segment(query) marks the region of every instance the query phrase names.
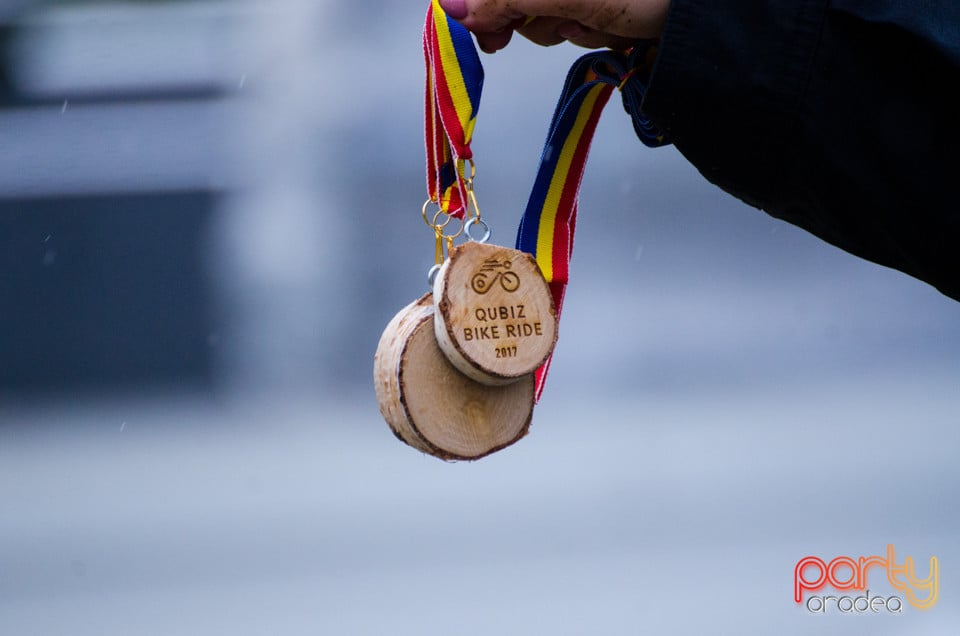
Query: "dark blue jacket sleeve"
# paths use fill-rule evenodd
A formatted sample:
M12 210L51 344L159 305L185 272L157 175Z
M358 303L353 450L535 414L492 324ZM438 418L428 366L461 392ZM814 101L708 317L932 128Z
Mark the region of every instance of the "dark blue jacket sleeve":
M801 227L845 250L926 281L960 301L960 80L960 0L734 0L720 4L712 0L673 0L642 110L707 179L750 204Z

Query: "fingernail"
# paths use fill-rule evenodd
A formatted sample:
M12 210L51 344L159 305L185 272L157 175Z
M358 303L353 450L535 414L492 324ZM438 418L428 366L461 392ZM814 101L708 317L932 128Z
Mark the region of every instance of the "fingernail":
M459 20L467 17L468 12L465 0L440 0L440 6L448 16L454 19Z
M583 35L587 31L580 23L573 21L563 22L556 27L556 32L559 37L570 40L575 39Z

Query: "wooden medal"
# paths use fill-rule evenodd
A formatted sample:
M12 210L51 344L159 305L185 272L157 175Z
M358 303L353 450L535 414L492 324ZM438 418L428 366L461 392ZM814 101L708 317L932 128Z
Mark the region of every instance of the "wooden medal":
M459 372L437 346L434 326L435 306L432 294L428 294L403 309L392 319L381 336L374 359L374 380L380 412L398 438L418 450L446 460L478 459L514 443L526 434L532 417L535 386L533 374L504 386L490 386L479 383Z
M437 274L434 283L434 295L437 300L435 323L437 344L456 368L477 382L494 386L509 384L532 373L547 360L557 341L557 316L550 290L534 258L523 251L471 241L450 250L449 257Z

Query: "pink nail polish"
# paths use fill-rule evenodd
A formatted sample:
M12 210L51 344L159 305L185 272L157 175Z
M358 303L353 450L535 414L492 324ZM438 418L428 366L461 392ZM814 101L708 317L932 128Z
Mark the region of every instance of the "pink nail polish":
M454 19L459 20L467 17L468 12L465 0L440 0L440 5L448 16Z

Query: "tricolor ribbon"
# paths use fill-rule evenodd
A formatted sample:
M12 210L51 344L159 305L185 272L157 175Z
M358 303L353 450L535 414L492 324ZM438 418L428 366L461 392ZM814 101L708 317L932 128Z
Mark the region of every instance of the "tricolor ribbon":
M533 188L519 226L516 247L534 256L550 288L559 318L569 277L569 265L572 254L580 186L594 132L603 109L615 87L621 90L625 109L632 115L635 131L647 146L663 146L667 141L640 112L639 106L645 93L655 52L652 42L637 45L628 55L607 51L588 53L577 60L569 71L551 123ZM538 400L542 393L551 358L537 370L536 395Z
M569 275L580 185L594 132L603 109L615 87L621 91L624 107L631 116L637 136L648 146L659 146L668 143L640 110L655 55L655 46L651 41L636 45L630 52L599 51L586 54L574 63L568 74L551 123L536 179L519 227L516 248L534 256L551 290L559 318ZM473 158L470 146L479 105L483 81L483 70L469 31L446 15L437 0L432 0L426 16L423 40L426 67L426 143L428 196L447 214L462 219L469 204L464 165ZM536 399L540 398L550 363L550 358L536 373Z
M429 199L437 204L444 213L462 219L468 204L465 169L465 162L472 160L471 142L479 107L483 81L483 69L471 35L467 29L447 16L440 6L439 0L432 0L427 12L423 36L423 46L426 66L425 125L427 187Z

